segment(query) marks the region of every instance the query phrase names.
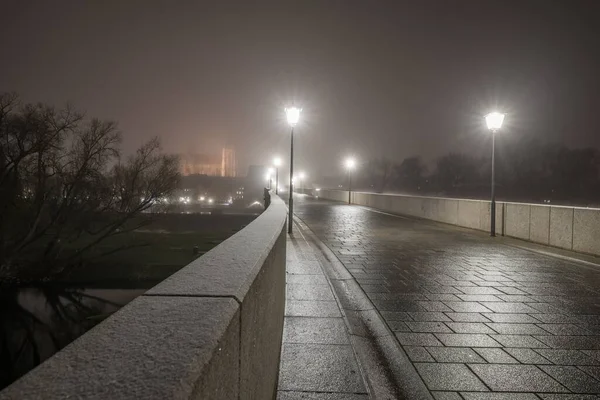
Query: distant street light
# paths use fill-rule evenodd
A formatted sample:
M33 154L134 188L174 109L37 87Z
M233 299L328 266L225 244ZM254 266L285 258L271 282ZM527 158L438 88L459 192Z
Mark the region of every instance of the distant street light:
M346 159L345 164L347 170L348 176L348 204L351 204L351 187L352 171L355 167L356 166L356 162L353 158L350 158Z
M496 133L502 126L504 120L505 114L497 112L493 112L485 115L485 120L488 128L492 133L492 149L491 172L491 218L490 225L491 223L490 234L492 237L496 237L496 212L495 189L495 137Z
M300 189L303 190L304 188L304 187L303 183L305 178L306 178L306 174L304 172L300 172L298 176L298 179L300 183Z
M289 208L288 229L288 233L291 234L292 232L293 210L293 148L293 140L294 128L299 120L301 109L295 107L291 107L285 109L287 120L291 128L291 136L290 159L290 167L289 200Z
M278 188L279 184L278 177L278 170L282 163L281 159L279 157L275 157L273 161L273 165L275 166L275 171L276 175L275 182L275 191L277 195L278 193Z

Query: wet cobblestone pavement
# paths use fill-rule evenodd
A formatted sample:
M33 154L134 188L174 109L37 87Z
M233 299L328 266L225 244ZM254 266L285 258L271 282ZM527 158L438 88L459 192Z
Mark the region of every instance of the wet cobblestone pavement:
M481 234L447 226L393 216L364 208L299 196L294 211L336 255L360 285L391 329L435 399L498 400L550 399L554 400L597 399L600 392L600 268L551 257L507 245Z

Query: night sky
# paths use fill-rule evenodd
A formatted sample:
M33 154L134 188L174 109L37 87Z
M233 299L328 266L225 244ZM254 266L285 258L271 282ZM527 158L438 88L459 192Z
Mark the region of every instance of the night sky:
M160 135L168 152L213 152L225 145L235 146L242 174L249 164L262 164L276 153L288 159L289 134L282 108L291 103L303 107L302 122L297 128L296 168L313 175L338 171L343 156L353 153L360 161L383 156L398 160L417 154L428 160L453 150L486 155L490 148L481 115L496 107L508 113L502 140L514 140L519 135L542 137L576 147L600 144L600 1L546 0L330 1L226 1L198 2L142 1L2 1L0 9L0 91L16 91L27 101L41 101L59 105L70 102L91 116L117 120L124 134L124 149L129 152L150 136Z

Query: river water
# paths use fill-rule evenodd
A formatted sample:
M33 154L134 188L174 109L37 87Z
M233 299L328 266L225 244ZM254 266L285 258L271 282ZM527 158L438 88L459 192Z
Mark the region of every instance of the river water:
M100 322L118 309L146 291L148 289L115 289L79 288L51 285L23 288L0 288L0 390L17 379Z

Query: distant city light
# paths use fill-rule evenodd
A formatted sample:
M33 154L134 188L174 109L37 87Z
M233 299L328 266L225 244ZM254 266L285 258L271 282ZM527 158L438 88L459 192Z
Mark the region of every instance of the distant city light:
M489 130L496 131L500 129L501 129L505 115L505 114L497 112L491 112L485 116L486 123Z
M205 197L204 196L200 196L199 200L202 201L206 200L205 199Z
M208 201L209 204L213 204L214 200L211 198L209 198Z
M314 189L318 192L322 189L319 188Z
M298 123L299 119L300 113L303 110L296 107L291 107L289 108L285 108L286 115L287 119L289 125L293 127Z

